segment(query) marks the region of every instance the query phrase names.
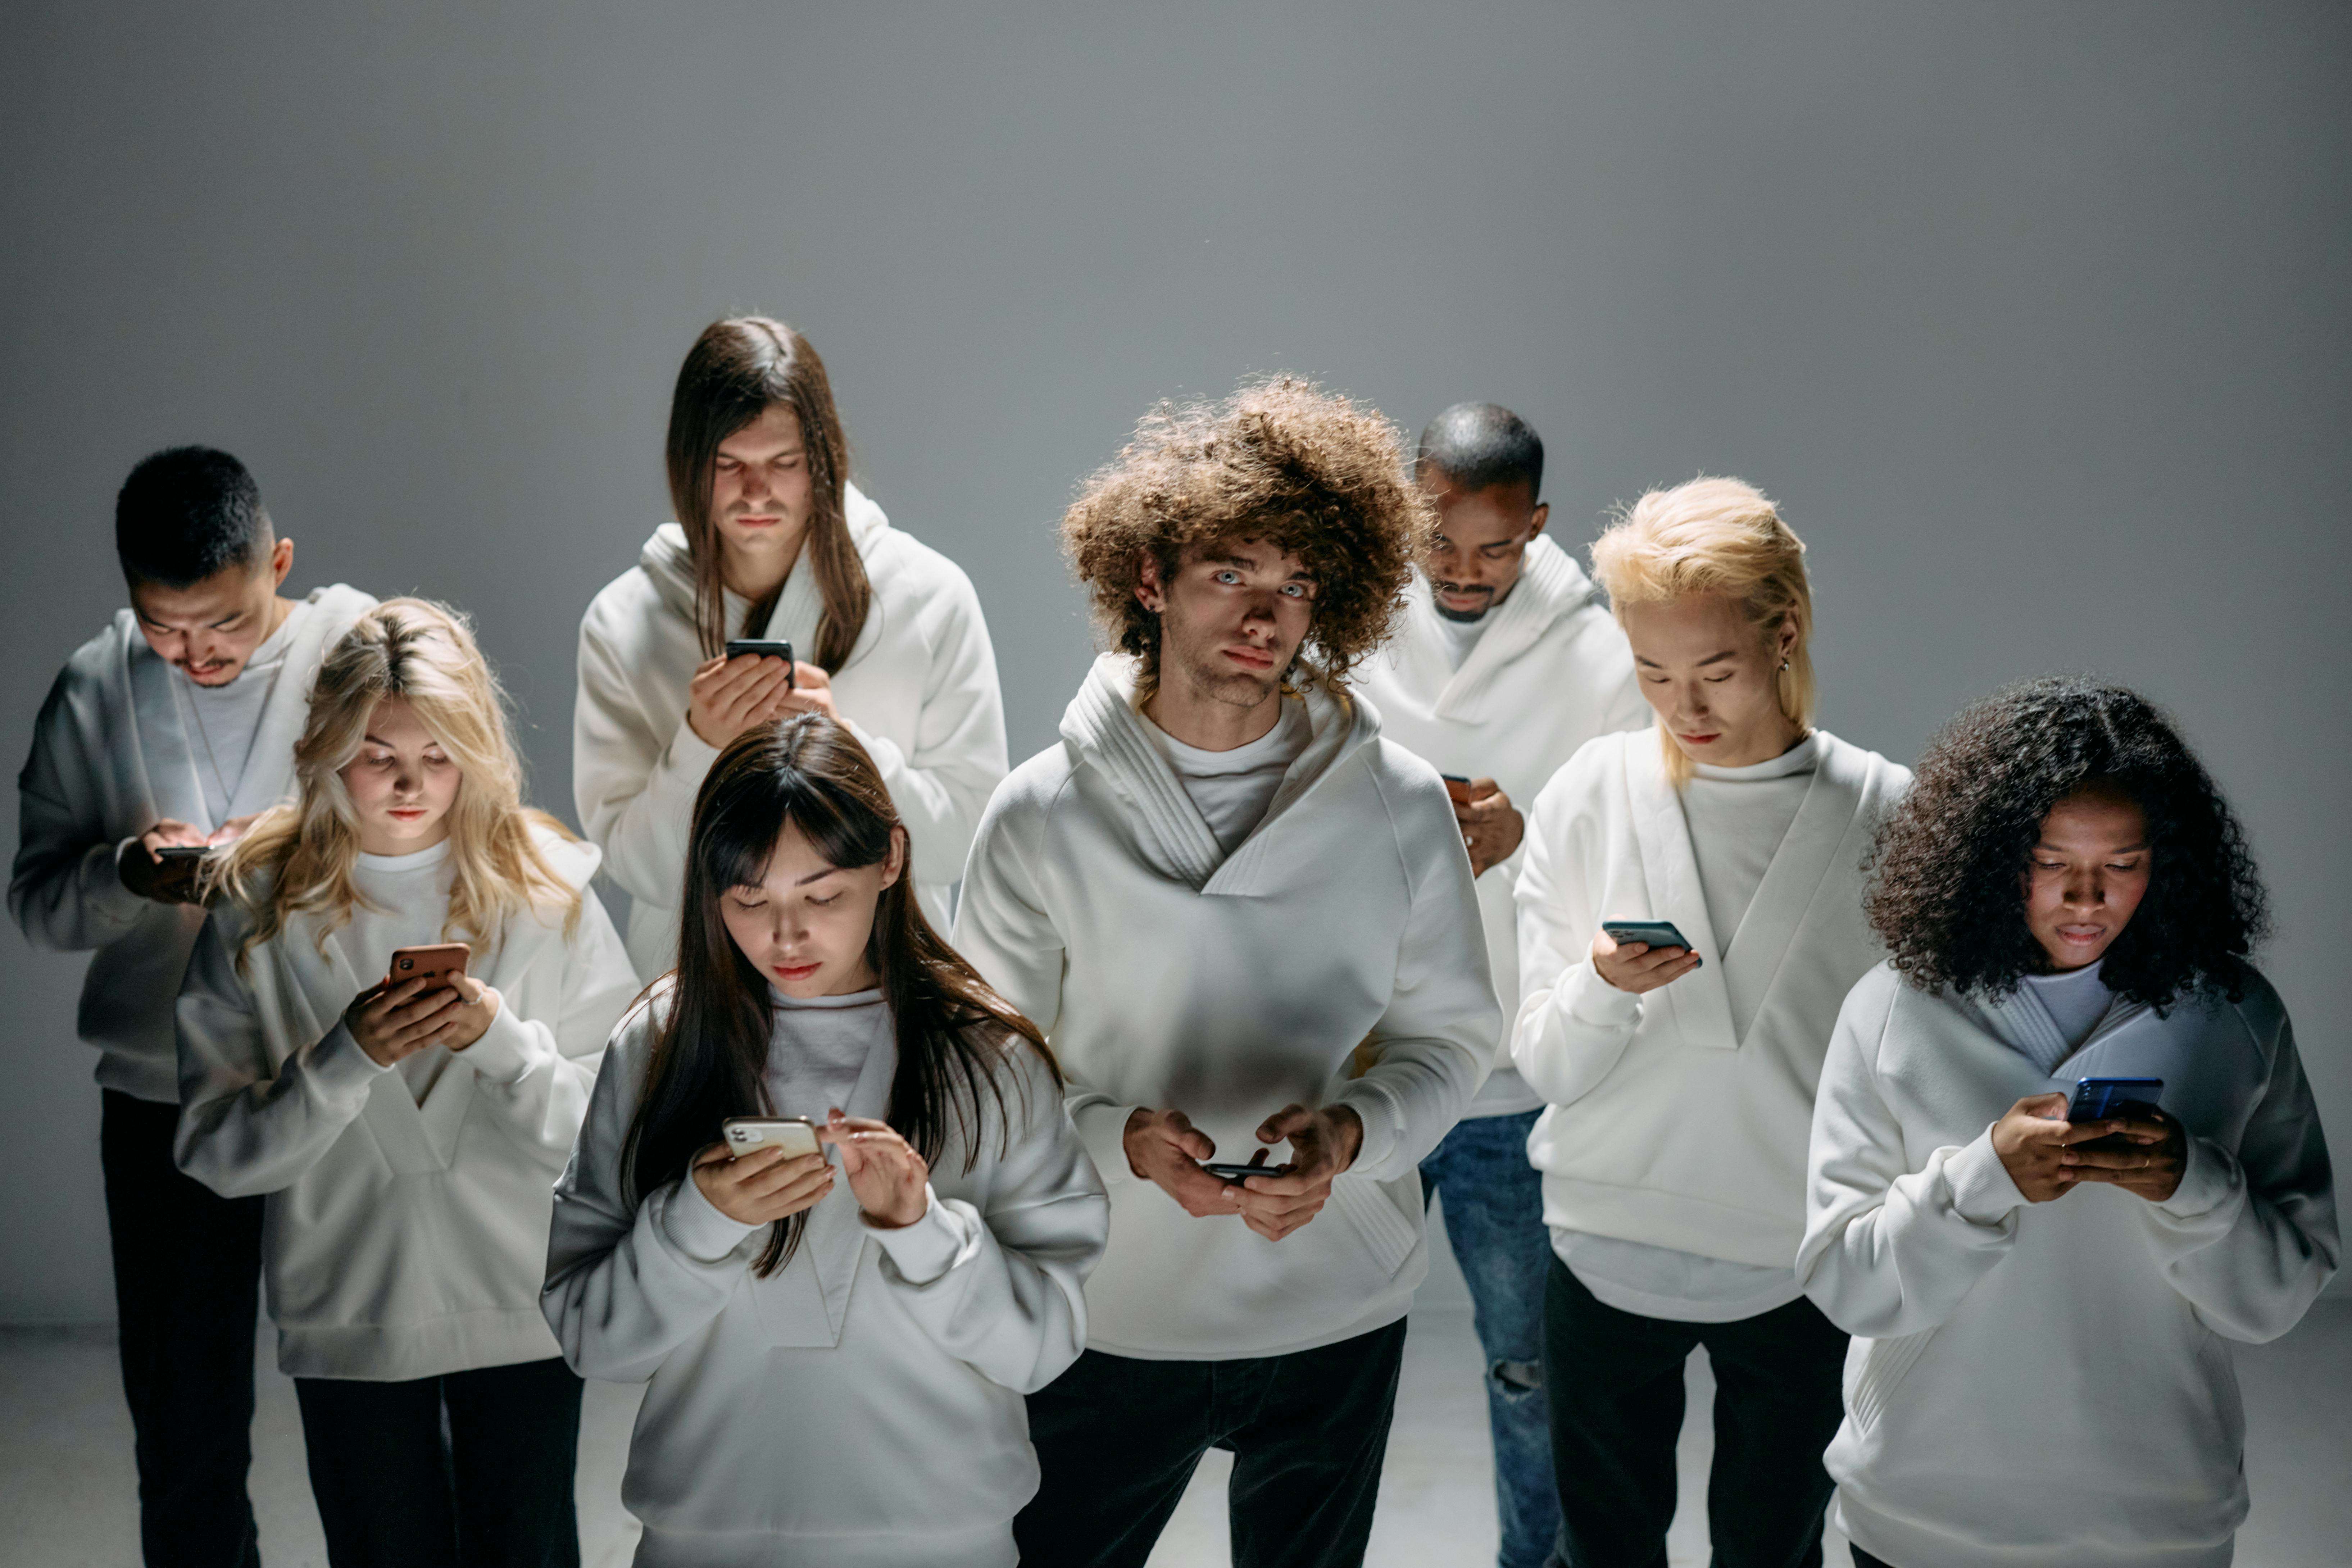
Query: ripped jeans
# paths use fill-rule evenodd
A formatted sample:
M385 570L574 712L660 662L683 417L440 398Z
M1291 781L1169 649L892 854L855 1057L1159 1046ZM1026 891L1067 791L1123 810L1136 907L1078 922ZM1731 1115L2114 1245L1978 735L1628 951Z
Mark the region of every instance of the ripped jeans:
M1423 1194L1444 1194L1446 1234L1470 1289L1476 1333L1484 1352L1500 1531L1499 1568L1540 1568L1553 1561L1560 1515L1551 1456L1542 1366L1544 1291L1553 1252L1541 1213L1540 1178L1527 1156L1526 1142L1541 1110L1465 1120L1454 1126L1420 1168Z

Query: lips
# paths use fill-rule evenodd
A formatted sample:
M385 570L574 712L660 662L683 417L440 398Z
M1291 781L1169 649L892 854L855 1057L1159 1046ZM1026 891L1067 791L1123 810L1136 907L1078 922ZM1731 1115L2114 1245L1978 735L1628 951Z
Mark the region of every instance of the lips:
M1227 657L1249 668L1261 670L1270 668L1275 661L1271 651L1248 646L1229 647L1226 651Z
M796 982L814 977L820 966L816 962L802 965L772 965L772 972L781 979L789 982Z
M397 820L405 822L420 819L425 815L425 809L421 807L394 807L388 810L388 815Z
M1720 732L1711 732L1700 734L1692 734L1677 732L1677 738L1685 742L1696 745L1709 744L1720 739Z

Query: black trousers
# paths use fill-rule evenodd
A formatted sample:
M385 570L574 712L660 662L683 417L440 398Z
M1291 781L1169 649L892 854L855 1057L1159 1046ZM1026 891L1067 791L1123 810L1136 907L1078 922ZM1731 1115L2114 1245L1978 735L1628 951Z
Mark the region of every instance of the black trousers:
M552 1359L390 1383L297 1378L310 1479L333 1568L574 1568L581 1563L573 1487L583 1384L561 1359Z
M100 1148L118 1310L120 1353L125 1395L133 1425L144 1561L152 1568L247 1568L259 1563L256 1521L247 1492L263 1198L224 1199L177 1169L171 1152L179 1110L110 1089L102 1091Z
M1573 1568L1667 1568L1665 1537L1676 1503L1675 1448L1685 1412L1684 1363L1695 1345L1706 1346L1717 1383L1714 1460L1708 1487L1708 1519L1716 1568L1819 1568L1824 1510L1832 1488L1821 1457L1843 1420L1841 1373L1848 1339L1805 1300L1733 1323L1694 1323L1637 1316L1604 1305L1555 1258L1547 1282L1545 1336L1554 1460L1562 1506L1565 1560Z
M1402 1322L1323 1347L1276 1356L1215 1361L1154 1361L1087 1352L1066 1373L1027 1400L1032 1436L1042 1468L1041 1490L1015 1519L1015 1537L1024 1568L1141 1568L1207 1448L1223 1447L1236 1456L1228 1493L1234 1568L1344 1568L1362 1563L1400 1373L1406 1325Z

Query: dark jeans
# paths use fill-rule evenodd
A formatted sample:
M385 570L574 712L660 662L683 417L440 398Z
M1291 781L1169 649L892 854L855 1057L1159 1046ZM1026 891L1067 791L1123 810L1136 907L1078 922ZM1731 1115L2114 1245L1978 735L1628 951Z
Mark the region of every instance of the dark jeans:
M1423 1194L1443 1193L1447 1236L1472 1297L1475 1327L1484 1355L1500 1534L1499 1568L1541 1568L1551 1557L1561 1519L1552 1465L1542 1359L1544 1284L1553 1256L1542 1213L1540 1174L1528 1161L1525 1143L1541 1110L1460 1121L1420 1167Z
M333 1568L573 1568L581 1562L573 1488L583 1384L561 1359L551 1359L391 1383L297 1378L310 1477Z
M144 1561L152 1568L249 1568L259 1563L257 1528L247 1491L263 1198L224 1199L177 1169L171 1153L179 1108L103 1090L100 1147L118 1309L120 1353L125 1395L133 1425Z
M1666 1568L1665 1537L1676 1502L1675 1447L1685 1412L1684 1364L1695 1345L1706 1346L1716 1379L1715 1451L1707 1498L1714 1568L1819 1568L1824 1509L1832 1489L1821 1458L1843 1419L1841 1374L1848 1338L1804 1300L1732 1323L1696 1323L1643 1317L1606 1306L1556 1259L1549 1268L1546 1305L1546 1356L1566 1562L1574 1568Z
M1406 1326L1402 1320L1383 1329L1321 1347L1276 1356L1215 1361L1154 1361L1087 1351L1066 1373L1027 1400L1032 1437L1042 1468L1041 1489L1015 1519L1015 1539L1024 1568L1141 1568L1202 1458L1212 1446L1234 1453L1228 1499L1234 1568L1339 1568L1362 1563L1399 1378Z

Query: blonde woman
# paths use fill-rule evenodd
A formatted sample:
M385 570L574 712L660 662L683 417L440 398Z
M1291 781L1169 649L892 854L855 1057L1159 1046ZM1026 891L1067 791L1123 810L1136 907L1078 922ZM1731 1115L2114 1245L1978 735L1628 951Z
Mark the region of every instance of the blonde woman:
M333 1563L555 1564L580 1561L572 1491L580 1393L537 1306L555 1181L583 1117L607 1034L637 987L617 934L588 886L598 854L520 800L520 773L495 681L464 621L439 605L403 598L364 614L322 661L295 762L299 800L264 814L209 877L214 905L178 1001L181 1168L225 1195L268 1194L263 1258L282 1369L296 1378L313 1488ZM396 948L466 942L469 972L453 984L385 978Z
M1813 615L1801 544L1764 494L1738 479L1708 478L1644 496L1591 547L1596 575L1627 636L1654 730L1603 736L1582 746L1536 800L1517 898L1524 996L1512 1036L1512 1061L1549 1105L1529 1140L1555 1254L1547 1285L1545 1339L1554 1458L1570 1562L1633 1565L1661 1562L1674 1507L1685 1360L1695 1345L1707 1346L1717 1385L1709 1515L1716 1562L1728 1565L1818 1563L1829 1484L1820 1456L1838 1426L1844 1337L1803 1295L1792 1268L1805 1220L1804 1168L1815 1085L1844 994L1881 956L1861 911L1862 861L1873 832L1908 784L1906 771L1816 728L1809 640ZM1669 921L1685 942L1612 939L1603 924Z

